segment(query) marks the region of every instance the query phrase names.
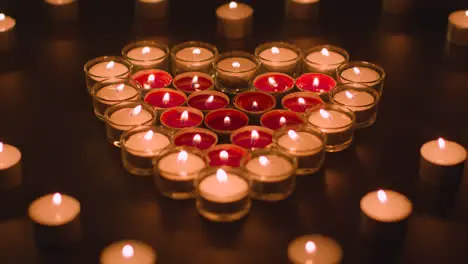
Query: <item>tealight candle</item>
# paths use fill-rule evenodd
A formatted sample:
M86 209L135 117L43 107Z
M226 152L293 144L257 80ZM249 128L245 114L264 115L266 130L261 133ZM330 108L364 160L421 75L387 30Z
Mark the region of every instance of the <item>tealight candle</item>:
M197 193L196 202L197 208L201 215L212 221L219 222L231 222L239 219L245 216L249 211L251 204L249 196L250 186L250 182L243 171L237 168L227 167L209 167L200 173L200 178L195 181Z
M251 196L256 199L270 201L276 201L285 199L292 193L295 187L295 172L297 168L297 160L293 157L283 152L273 149L262 149L254 151L243 159L241 163L242 168L245 170L252 181L252 185Z
M187 128L179 131L174 135L174 144L177 146L182 146L195 147L201 150L205 150L210 148L216 145L218 140L217 135L213 132L209 130L202 128Z
M382 94L383 86L384 85L385 73L382 67L368 62L360 61L356 61L352 62L348 62L343 64L337 68L337 78L340 83L357 83L365 85L372 87Z
M231 140L232 144L240 146L246 149L252 150L261 148L265 148L271 145L273 141L273 135L274 131L270 129L264 127L258 126L245 126L234 131L231 135Z
M316 234L308 235L297 238L291 242L288 247L288 257L291 263L296 264L337 264L342 262L343 256L343 251L341 247L334 239L322 235Z
M287 15L292 18L302 20L310 19L315 17L318 15L320 0L287 0L286 11Z
M16 20L9 16L4 15L6 14L0 13L0 32L6 32L11 30L15 27L16 23Z
M230 101L228 96L222 92L214 91L209 91L203 91L192 93L188 98L187 104L192 107L206 113L207 112L222 108L228 107Z
M298 167L296 171L296 175L309 175L319 171L323 164L325 156L325 152L324 148L325 144L325 134L319 130L305 125L301 125L299 126L293 126L277 131L274 136L274 142L276 147L280 150L288 154L297 158L298 163Z
M86 84L89 92L91 92L93 87L95 83L108 79L115 78L125 78L129 76L131 72L133 67L131 63L125 59L121 57L111 56L103 56L91 60L86 63L84 67Z
M155 121L157 113L153 110L152 106L145 103L130 101L132 102L124 102L116 104L108 108L107 109L104 114L104 119L106 123L106 130L108 141L115 146L120 147L120 138L123 132L140 125L150 125Z
M162 125L166 127L174 130L178 130L184 128L195 127L200 126L203 122L204 115L200 110L190 107L173 107L175 108L170 108L166 110L161 114L160 119Z
M282 42L272 42L268 43L265 43L259 46L255 50L255 56L261 61L263 69L267 72L279 72L287 74L291 76L295 77L298 72L300 63L299 62L301 58L302 54L299 48L291 44Z
M149 68L167 70L168 64L169 48L165 44L155 41L150 41L146 40L144 41L140 41L128 44L122 50L122 56L132 63L136 69L140 69Z
M21 159L22 155L19 149L14 146L0 142L0 190L8 190L12 189L21 185L22 179L22 170Z
M186 199L194 197L195 193L194 184L194 180L199 177L200 173L208 164L206 156L199 150L195 148L179 147L171 148L161 154L161 157L155 162L155 173L154 171L156 185L161 193L166 196L173 199Z
M305 55L303 60L304 72L322 73L331 76L335 76L337 68L341 65L349 60L349 55L347 51L339 47L334 46L330 45L319 45L311 48L305 52Z
M214 62L215 72L215 80L216 88L221 91L230 94L235 94L249 89L250 83L256 74L259 67L260 63L254 56L248 53L239 51L230 52L224 53L218 56Z
M155 264L157 259L156 253L154 249L148 245L142 242L133 240L126 241L121 241L115 242L108 246L101 252L100 259L100 264Z
M209 159L209 166L221 166L240 167L242 158L247 154L247 150L241 147L235 145L229 144L221 144L213 147L207 150L207 154Z
M164 109L171 108L184 105L186 103L187 99L186 95L182 92L173 89L167 88L163 88L157 89L151 91L146 94L143 101L154 107L154 109L159 110Z
M142 17L146 19L164 19L167 15L169 7L169 1L167 0L137 0L136 3L136 9L138 16L138 17Z
M202 72L209 74L213 73L212 72L212 63L214 59L218 56L218 51L216 47L208 43L191 41L176 45L171 51L172 71L173 75L177 75L184 72L191 72L195 71Z
M104 120L104 114L107 108L118 103L127 101L138 100L140 96L140 91L142 88L139 83L133 80L129 79L112 78L96 83L93 87L91 93L93 99L94 113L99 119Z
M216 9L216 14L218 21L218 30L220 34L227 38L232 39L238 39L242 38L251 33L252 23L253 9L246 4L232 1L230 3L222 5Z
M218 134L220 141L224 143L229 141L231 132L244 126L248 125L249 121L248 116L244 113L240 111L233 109L225 108L215 110L208 113L205 118L205 126Z
M454 44L462 46L468 46L468 10L459 10L450 14L449 17L448 33L447 36L448 41Z
M185 72L175 76L173 83L174 88L182 91L188 94L199 91L209 90L213 88L214 84L214 80L210 75L200 72Z
M458 189L458 185L459 185L463 176L464 168L464 164L467 157L467 151L463 146L455 142L440 138L437 140L429 141L422 146L420 150L421 157L419 171L420 180L433 186L439 187L442 190L454 187L450 189Z
M287 110L272 110L262 115L260 119L260 124L263 126L273 130L277 130L285 126L287 126L303 124L304 122L303 118L297 113Z
M355 115L356 119L356 128L362 128L371 126L375 122L377 115L377 111L380 94L374 89L370 87L360 84L345 84L343 85L339 85L332 90L329 94L330 98L330 102L337 105L344 106L353 111Z
M261 115L266 112L273 109L276 105L276 99L271 95L263 92L253 91L249 91L240 93L235 97L233 102L235 107L240 110L248 114L249 118L253 124L259 124L259 120Z
M169 86L171 84L172 80L172 76L167 72L162 70L152 69L149 69L145 70L139 71L133 74L131 78L139 83L145 90L152 89L164 88Z
M161 127L147 126L140 126L129 130L122 134L121 141L122 160L124 168L129 172L135 175L142 176L148 176L153 174L153 160L159 157L160 154L171 146L171 132Z
M346 149L351 144L354 134L355 120L355 116L353 112L347 108L342 106L326 104L312 108L307 111L306 116L307 123L311 126L317 128L326 134L326 143L325 148L327 152L337 152Z
M260 75L256 77L253 83L254 88L260 91L271 94L277 98L277 102L279 105L282 99L290 90L294 88L294 79L288 75L274 72L266 73Z
M33 201L28 208L28 212L29 218L33 221L35 234L37 241L41 246L50 247L59 247L76 243L80 238L80 221L79 217L80 213L80 204L78 200L70 196L58 193L43 196Z
M285 108L297 113L302 113L306 112L309 108L319 105L324 104L324 102L319 95L311 92L296 92L286 95L282 100L282 104L283 108Z
M327 75L318 73L305 73L296 79L296 86L300 91L317 93L321 96L323 100L328 101L328 94L336 85L336 81L331 77Z
M45 0L46 3L51 5L58 6L68 5L73 3L77 0Z
M404 235L408 218L412 212L412 204L407 197L397 192L389 190L378 190L367 194L360 200L360 207L362 212L361 231L365 238L389 240L400 239L402 235Z

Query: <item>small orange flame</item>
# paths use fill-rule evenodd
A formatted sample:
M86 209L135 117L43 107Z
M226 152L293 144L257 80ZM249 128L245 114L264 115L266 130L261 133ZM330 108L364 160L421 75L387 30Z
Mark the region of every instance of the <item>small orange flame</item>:
M229 126L231 123L230 117L228 116L227 115L224 119L224 124L225 126Z
M317 249L316 244L312 241L307 241L305 245L305 249L308 254L310 254L315 253Z
M170 100L170 95L167 91L164 95L162 100L163 104L167 105Z
M378 190L377 195L377 197L380 203L385 203L389 200L388 199L386 192L383 190Z
M328 57L330 54L328 50L329 49L323 48L322 47L321 53L322 55Z
M52 198L52 203L56 206L57 206L61 205L62 201L62 197L60 193L55 193Z
M2 13L0 13L0 21L4 21L5 19L5 15Z
M194 136L192 141L193 145L197 145L201 143L201 136L198 134L194 135Z
M356 74L358 75L362 72L358 69L360 68L354 67L353 66L353 70L355 73Z
M353 97L354 97L352 93L348 91L345 91L345 94L348 99L353 99Z
M229 156L229 154L226 150L222 150L219 154L220 159L224 161L228 160Z
M107 63L106 68L107 70L111 70L113 67L114 69L115 63L114 61L111 61Z
M142 50L142 54L144 55L150 53L151 50L150 47L144 47Z
M134 250L132 246L128 244L127 244L123 246L122 251L122 256L126 259L132 258L134 255Z
M300 97L299 96L298 101L299 105L304 106L305 105L305 101L304 98Z
M3 142L0 142L0 153L3 152L4 148Z
M116 89L117 93L122 92L125 87L125 84L118 84L120 85L116 86Z
M145 132L144 139L148 141L149 141L153 138L154 132L151 130L149 130L149 132L148 130L146 134Z
M466 10L465 15L466 16L468 17L468 10Z
M218 169L216 173L216 177L219 182L222 183L226 183L228 180L228 176L226 172L222 169Z
M194 48L192 52L193 55L197 55L201 54L201 50L198 48Z
M240 67L240 63L238 62L233 62L232 65L233 68L239 68Z
M150 74L147 79L147 83L153 83L155 80L155 75L154 74Z
M313 81L313 85L314 87L318 87L320 83L319 79L316 77L314 77Z
M439 138L438 141L439 148L442 150L446 148L446 143L444 139L443 138Z
M331 117L331 114L327 111L323 109L320 109L319 112L322 117L328 119Z
M283 116L281 116L279 120L280 125L282 126L286 124L286 118Z
M237 2L233 1L232 0L229 4L229 8L233 9L238 7L238 6Z
M278 86L278 84L275 79L274 77L268 77L268 82L271 86L276 87Z
M180 118L181 122L184 122L188 120L189 115L187 110L183 111Z
M252 104L252 108L255 109L259 108L258 107L258 104L255 100Z
M188 159L188 154L187 152L183 150L184 151L180 151L177 158L177 163L185 163Z
M259 134L257 130L252 130L251 135L251 139L253 142L259 139Z
M196 74L195 76L193 76L192 80L192 84L193 84L197 83L199 78L198 77Z
M279 48L275 47L272 47L271 50L272 53L275 54L279 54L280 52Z
M293 130L289 130L288 133L288 135L292 140L297 141L299 137L297 133Z
M206 106L207 105L213 102L214 100L214 96L212 95L210 96L209 96L206 102Z
M141 112L142 108L142 106L140 105L138 105L132 110L131 115L132 116L136 116Z
M260 156L259 159L260 164L263 166L268 166L270 162L268 158L264 156Z

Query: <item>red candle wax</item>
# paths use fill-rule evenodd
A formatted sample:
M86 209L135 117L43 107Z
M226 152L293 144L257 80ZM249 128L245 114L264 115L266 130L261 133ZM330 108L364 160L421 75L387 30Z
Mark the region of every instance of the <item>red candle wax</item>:
M188 93L210 89L213 87L214 82L212 78L207 74L200 72L186 72L181 74L180 74L175 77L173 83L174 88L175 88Z
M263 127L257 126L247 126L237 130L232 133L231 138L231 142L234 144L242 147L248 149L264 148L271 144L273 139L273 131L269 129Z
M269 93L283 93L293 88L294 86L294 79L288 75L281 73L277 73L271 72L273 73L267 73L260 75L254 80L253 84L255 88L261 91Z
M188 99L188 105L202 111L210 111L226 107L229 103L229 97L223 93L215 91L202 91L196 92L191 94Z
M249 92L244 92L237 95L234 99L234 105L239 109L243 111L250 112L258 113L265 112L274 108L276 104L276 99L271 95L263 92L253 91L247 91Z
M292 125L303 124L304 122L300 115L299 114L289 110L272 110L262 115L261 119L260 120L261 125L268 128L273 130L277 130L286 125Z
M300 90L321 93L327 93L336 86L336 82L333 78L329 76L324 74L314 73L307 73L302 75L296 79L296 85Z
M205 125L209 128L218 132L225 133L238 129L244 126L248 125L249 120L247 115L240 111L233 109L225 108L220 109L207 113L205 120Z
M202 123L203 119L203 113L196 109L189 107L174 107L176 108L171 108L162 113L160 119L162 124L168 127L178 129L189 127L194 127L198 126Z
M179 106L184 105L187 99L185 94L181 92L172 89L166 88L162 88L160 89L154 90L147 93L144 99L145 102L151 105L155 108L170 108Z
M222 144L214 147L208 150L208 155L210 162L210 166L222 166L224 165L234 167L239 167L242 159L247 153L247 151L240 147L235 145L227 144Z
M144 89L151 89L168 87L171 84L172 80L172 76L167 72L162 70L152 69L147 69L149 70L144 70L137 72L133 74L132 79L133 79L139 83L141 84Z
M306 112L309 108L320 104L324 104L324 101L317 95L313 93L309 92L297 92L286 95L283 99L282 102L283 107L298 113L302 113Z
M203 150L207 149L216 145L218 139L216 134L207 129L199 128L190 128L186 129L181 129L174 137L174 142L176 146L186 146L195 147L199 149Z

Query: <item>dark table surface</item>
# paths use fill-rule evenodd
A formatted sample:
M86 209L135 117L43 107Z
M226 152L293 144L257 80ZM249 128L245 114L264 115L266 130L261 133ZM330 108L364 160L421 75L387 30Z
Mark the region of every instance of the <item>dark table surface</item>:
M137 239L147 242L157 250L161 263L287 263L287 243L301 234L321 233L335 238L344 247L345 263L468 263L468 181L464 181L454 202L443 216L426 209L428 201L415 202L415 211L410 219L407 236L401 247L390 246L374 250L359 240L360 198L370 190L378 188L395 189L418 201L416 185L420 145L439 136L468 144L468 50L448 46L445 41L448 12L464 6L454 1L428 1L407 18L396 18L381 14L379 1L366 0L356 1L323 0L320 18L314 22L297 22L285 20L282 0L249 1L255 10L255 29L252 36L242 41L226 41L216 35L215 8L224 1L207 0L201 1L173 0L167 21L143 21L134 14L134 1L79 0L80 16L75 22L55 22L50 20L41 0L12 0L1 2L1 11L17 18L16 41L9 50L0 51L0 136L4 141L19 147L23 152L24 183L21 189L0 194L0 263L97 263L100 251L111 242L122 239ZM157 39L172 46L182 41L199 40L213 43L222 51L241 49L252 52L256 45L266 41L281 40L294 43L304 49L316 44L328 43L341 46L349 51L353 60L367 60L381 64L388 73L377 122L370 128L358 131L353 145L346 151L327 155L324 169L314 176L298 179L297 190L289 199L275 203L254 202L247 219L231 224L213 224L198 215L193 201L171 201L158 194L151 180L141 181L130 175L122 168L119 151L106 141L103 123L95 118L84 81L83 66L88 59L103 55L118 55L125 44L135 39ZM56 252L46 252L36 249L31 224L26 215L28 204L39 195L58 191L74 196L81 201L83 241L77 248Z

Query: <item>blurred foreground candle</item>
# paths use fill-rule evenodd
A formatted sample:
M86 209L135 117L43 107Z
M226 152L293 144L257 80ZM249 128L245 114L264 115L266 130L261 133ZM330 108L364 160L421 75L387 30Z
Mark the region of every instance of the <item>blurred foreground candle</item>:
M400 240L404 235L406 228L408 218L412 212L412 204L407 197L397 192L389 190L378 190L367 194L360 200L360 207L362 212L361 225L361 231L363 236L368 239L389 240Z
M135 175L142 176L150 176L153 172L153 160L158 157L160 154L171 146L171 132L161 127L147 126L140 126L129 130L122 134L121 141L122 160L124 168L129 172Z
M161 19L166 18L169 7L169 1L167 0L136 0L136 11L139 17L141 17L147 19Z
M184 105L186 103L187 97L183 92L168 88L162 88L160 89L155 89L149 92L145 95L144 100L148 104L153 106L155 110L158 110L171 108Z
M337 68L337 78L340 83L357 83L365 85L372 87L382 94L385 76L385 72L381 66L367 62L361 61L354 61L352 62L348 62L343 64Z
M234 131L231 135L231 140L232 144L240 146L246 149L251 150L269 147L273 141L273 135L274 131L270 129L264 127L258 126L245 126Z
M221 144L213 147L207 150L207 154L209 159L209 166L221 166L240 167L241 159L247 154L247 150L241 147L235 145L229 144Z
M292 18L300 20L304 20L313 18L317 17L319 10L319 8L320 0L286 0L286 11L288 16Z
M279 72L287 74L291 76L296 77L299 71L300 62L302 54L300 49L297 47L295 45L283 42L270 42L259 45L255 50L255 56L261 61L262 65L264 71L269 72Z
M239 39L244 37L250 34L252 29L252 23L253 9L246 4L232 1L229 3L221 6L217 8L216 13L218 20L218 32L223 36L230 39Z
M7 32L11 30L15 27L16 23L16 20L9 16L4 15L6 14L0 13L0 34L4 34L4 32Z
M349 60L349 55L347 51L339 47L334 46L330 45L319 45L313 47L306 51L303 61L303 66L304 72L322 73L331 76L335 76L337 68L342 64Z
M196 127L200 126L203 122L204 115L200 110L190 107L184 107L176 107L170 108L166 110L162 113L160 117L161 125L170 129L175 130L192 127Z
M174 136L174 144L177 146L183 146L194 147L203 150L209 149L217 144L218 139L217 135L213 132L207 129L201 128L186 128L177 132Z
M275 146L282 151L297 158L298 162L298 167L296 173L298 175L309 175L315 173L322 167L325 156L325 152L324 148L326 139L324 133L317 129L303 125L295 126L287 127L276 132L274 138Z
M164 70L168 70L168 66L169 48L165 44L155 41L144 40L146 41L139 41L126 45L122 50L122 56L132 63L134 66L135 70L140 70L146 68L151 68Z
M253 82L254 89L270 94L276 98L277 106L280 107L281 100L286 94L294 88L294 79L289 75L277 72L270 72L259 75L255 78Z
M222 108L228 107L230 101L228 96L222 92L214 91L208 90L210 91L201 91L193 93L189 96L187 104L192 107L206 113L207 112Z
M231 133L235 130L248 125L249 121L248 116L244 113L240 111L233 109L225 108L215 110L208 113L205 118L205 126L218 134L220 141L224 143L229 142Z
M283 108L285 108L297 113L302 113L306 112L309 108L319 105L324 104L324 102L319 95L312 92L295 92L287 95L283 98L282 103Z
M89 92L91 92L93 87L97 82L113 78L125 78L129 76L131 72L133 67L131 63L125 59L121 57L111 56L103 56L91 60L86 63L84 67L86 84Z
M213 73L212 72L212 63L214 59L218 56L218 49L214 46L208 43L194 41L190 41L179 44L173 47L171 52L172 72L175 76L181 73L186 72L191 72L195 71L202 72L209 74Z
M194 180L198 178L203 169L208 166L208 161L205 154L196 148L184 147L178 147L174 148L171 148L161 154L160 158L156 161L154 171L156 185L161 193L166 196L173 199L184 199L193 198L195 194L194 185Z
M196 205L198 210L202 216L212 221L219 222L231 222L240 219L248 213L251 205L249 194L250 188L250 181L241 169L229 167L208 167L200 173L200 177L195 182L197 193Z
M468 10L460 10L454 12L450 14L449 19L448 33L447 35L448 41L454 44L462 46L468 46Z
M78 242L81 236L80 225L80 204L78 200L70 196L58 193L43 196L33 201L30 205L28 211L29 218L33 221L36 239L40 246L49 247L63 247Z
M228 94L236 94L242 91L248 90L250 87L250 83L256 74L261 63L251 54L240 51L234 51L232 52L223 53L218 56L214 62L215 72L215 80L217 89Z
M263 126L273 130L277 130L285 126L296 125L303 124L304 122L303 118L297 113L287 110L281 110L277 109L268 112L262 115L260 119L260 124Z
M308 235L296 238L296 239L289 243L288 250L288 258L292 264L337 264L342 262L343 254L341 246L334 240L328 237L322 235L316 234Z
M155 250L148 245L142 242L133 240L129 240L127 241L120 241L113 243L104 249L101 253L100 260L100 264L156 264L157 256Z
M316 73L305 73L296 79L296 83L295 84L297 88L301 91L308 92L312 92L320 95L324 101L328 101L328 94L336 85L336 81L330 76L324 74Z
M261 149L252 152L242 160L241 165L252 181L252 185L251 196L257 200L276 201L286 199L293 191L295 187L295 172L297 168L297 160L293 157L283 152L273 149Z
M22 155L19 149L14 146L0 142L0 190L8 190L12 189L21 185L22 179L22 170L21 159Z
M398 15L405 14L409 12L413 6L414 2L414 0L384 0L382 1L382 5L383 11L384 11L390 14Z
M169 86L171 84L172 80L172 76L167 72L162 70L152 69L149 69L145 70L139 71L133 74L131 78L139 83L144 89L144 90L164 88Z
M240 110L246 113L249 117L251 124L259 124L259 120L261 115L266 112L273 109L276 105L276 99L271 95L263 92L255 91L249 91L240 93L235 97L233 102L235 107Z
M214 84L214 80L210 75L200 72L185 72L175 76L173 83L174 88L182 91L188 94L199 91L209 90L213 88Z
M306 114L306 118L308 125L317 128L326 134L326 143L325 148L327 152L337 152L346 149L351 144L354 134L355 120L355 116L352 111L345 107L337 105L325 104L309 109Z
M67 5L75 2L77 0L45 0L45 2L51 5L61 6L63 5Z

